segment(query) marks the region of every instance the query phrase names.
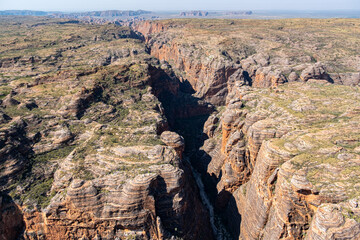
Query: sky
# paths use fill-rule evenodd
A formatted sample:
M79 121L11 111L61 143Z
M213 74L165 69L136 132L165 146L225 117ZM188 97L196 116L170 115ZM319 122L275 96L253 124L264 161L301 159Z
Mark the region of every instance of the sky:
M118 10L136 10L140 9L154 11L177 10L360 10L360 0L0 0L0 10L25 10L60 11L80 11L103 10L115 9Z

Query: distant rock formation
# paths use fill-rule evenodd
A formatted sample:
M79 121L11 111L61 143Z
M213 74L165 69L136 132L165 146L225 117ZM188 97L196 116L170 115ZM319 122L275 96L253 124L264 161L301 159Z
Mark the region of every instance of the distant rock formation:
M200 11L185 11L180 13L180 16L183 17L198 17L215 16L234 16L251 15L254 13L251 11L226 11L214 12L202 11L198 10Z
M197 17L201 17L208 16L209 14L209 12L205 11L188 11L186 12L182 12L181 11L180 16L186 16Z
M138 10L134 11L130 10L125 11L119 10L94 11L82 12L65 13L59 12L36 11L29 10L3 10L5 11L0 11L0 15L11 15L32 16L52 16L65 18L84 17L102 17L106 18L110 17L131 16L138 16L144 14L148 14L152 13L150 11Z
M251 11L228 11L230 12L225 12L225 15L251 15L254 13Z
M3 10L5 11L0 11L0 15L13 15L30 16L45 16L51 14L51 12L38 11L26 10Z
M104 11L98 11L82 12L68 13L70 14L64 13L52 14L57 17L67 18L71 18L90 17L96 17L109 18L127 16L138 16L144 14L149 14L152 12L143 10L131 11L111 10L108 10Z

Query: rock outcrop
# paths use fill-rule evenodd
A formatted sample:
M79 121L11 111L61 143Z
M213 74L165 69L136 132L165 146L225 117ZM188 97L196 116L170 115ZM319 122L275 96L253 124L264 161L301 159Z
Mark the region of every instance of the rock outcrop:
M322 145L312 143L309 139L315 138L330 145L331 140L323 139L322 124L328 121L333 123L341 114L334 113L334 102L328 99L319 100L319 96L310 95L319 88L339 97L347 91L339 93L327 83L350 85L359 85L357 69L353 72L333 74L333 64L317 62L313 57L306 54L297 58L283 52L272 53L248 46L239 60L237 55L243 50L230 40L222 40L211 46L202 40L202 34L209 37L209 43L214 33L209 31L199 34L197 26L168 21L164 31L159 31L155 34L148 32L140 25L135 27L146 36L151 55L171 63L182 82L189 83L195 92L195 96L217 105L226 104L226 109L211 115L204 124L203 132L208 138L192 158L192 162L202 174L216 207L236 238L243 239L303 239L306 235L308 239L329 239L347 235L351 239L357 239L359 224L355 221L345 221L341 219L329 236L319 232L325 222L318 223L314 216L321 213L322 205L333 204L339 209L347 201L355 201L352 192L356 191L352 183L342 187L346 193L330 194L338 187L319 184L315 187L315 182L312 178L320 165L330 162L333 156L350 150L335 146L330 149L315 150ZM346 179L352 181L338 170L330 170L333 166L327 168L330 174L316 174L318 182L328 182L337 179ZM332 138L343 132L351 131L353 125L344 123L333 127ZM284 82L307 82L308 85L295 85L295 89L278 89ZM247 86L258 88L275 88L275 90L258 90L259 94ZM318 135L309 133L307 129L318 129ZM346 100L346 106L355 106L353 101ZM351 164L355 164L357 157L351 154L349 158L353 159ZM272 36L262 34L261 39L272 39ZM183 40L176 37L181 33L188 38ZM304 165L296 162L302 161L315 162ZM157 24L161 22L147 22L143 25ZM357 218L356 212L351 211L353 218ZM323 106L332 106L331 109L325 110ZM268 44L260 41L259 46ZM203 137L199 137L197 141L202 142ZM351 168L353 172L354 177L357 170ZM233 31L239 31L236 27L232 27ZM293 144L290 139L297 139Z
M270 34L268 26L262 25L254 26L246 22L240 21L236 22L232 21L224 22L230 33L229 36L221 32L224 25L218 26L219 22L214 21L197 25L192 24L191 20L184 21L148 21L137 23L133 28L144 35L151 55L168 62L177 70L178 77L185 83L190 83L197 96L217 105L223 105L232 83L236 80L239 84L262 88L267 87L276 87L286 82L299 81L306 81L310 79L325 80L332 83L348 85L359 85L358 73L360 69L349 56L343 55L344 60L352 67L342 66L347 70L351 68L355 70L337 74L334 66L340 64L333 61L321 62L316 60L313 56L296 45L292 45L289 51L283 50L288 48L288 41L296 41L290 36L283 37L280 33L275 31ZM257 28L261 37L245 31L249 28ZM314 38L324 33L319 31L315 34L309 34L304 42L308 42L308 38ZM316 53L321 56L325 54L323 49L317 49ZM274 26L279 24L278 31L283 29L280 22L273 22ZM277 48L269 43L274 41L277 43ZM312 28L310 21L306 26ZM294 35L298 36L298 32L294 31ZM250 38L253 43L248 44ZM315 44L316 40L308 45ZM204 26L208 23L208 29ZM207 42L203 39L207 37Z
M167 145L175 149L175 150L181 159L182 158L182 154L184 150L185 146L185 143L183 137L182 137L176 133L168 131L164 131L160 136L162 141Z
M5 239L153 239L213 239L208 213L202 202L188 163L182 159L185 146L184 140L180 135L169 131L169 123L163 106L159 99L186 99L178 110L185 115L199 105L207 107L207 103L199 104L185 91L180 88L180 82L169 65L160 62L147 54L145 47L130 29L111 25L101 26L83 25L79 23L60 21L56 22L48 20L46 24L35 23L34 28L45 28L44 32L65 31L61 38L47 44L47 51L43 54L34 49L34 58L40 61L2 60L0 71L10 74L19 74L18 78L2 78L6 85L1 103L0 176L0 192L7 198L0 198L0 238ZM36 40L39 36L35 34L28 39L35 45L40 44ZM186 105L194 105L193 109L185 110ZM25 78L31 71L33 75Z
M228 96L229 100L225 111L215 114L213 118L220 118L221 124L212 131L202 149L211 158L205 174L210 175L216 185L216 206L222 211L227 210L223 218L237 217L237 222L229 221L229 227L237 239L335 239L343 237L356 240L360 235L357 208L357 181L353 182L358 170L356 166L359 157L355 153L356 140L345 140L346 133L358 132L358 128L350 122L336 121L336 119L349 113L342 106L333 103L338 100L323 99L326 93L337 91L336 97L344 97L344 103L350 109L356 106L356 99L348 98L347 94L359 96L358 93L350 93L352 88L328 85L315 82L310 84L293 84L274 90L253 90L249 88L237 88ZM304 94L313 98L305 100L298 96ZM204 134L209 132L209 123L204 126ZM359 115L351 115L355 123ZM320 86L324 93L317 93ZM233 100L237 97L242 100ZM348 206L351 202L353 207ZM328 125L329 120L332 124Z
M30 240L32 235L42 232L43 237L47 239L72 238L102 238L109 239L119 237L137 237L143 239L158 239L169 238L173 235L179 235L188 240L195 236L200 239L211 239L211 233L207 232L206 227L201 225L193 226L191 222L206 222L207 215L189 183L192 181L183 170L168 164L149 168L150 173L138 175L133 179L126 181L118 172L89 182L76 179L72 181L65 194L61 193L55 196L42 219L43 225L32 221L32 216L39 214L35 212L27 215L26 221L27 227L26 235ZM197 209L194 215L193 209Z
M8 186L16 181L18 176L21 172L27 166L29 162L28 157L32 152L31 145L31 141L27 138L25 129L26 125L25 121L18 117L8 123L9 125L0 129L0 149L1 147L0 156L1 157L0 164L0 190L4 190Z

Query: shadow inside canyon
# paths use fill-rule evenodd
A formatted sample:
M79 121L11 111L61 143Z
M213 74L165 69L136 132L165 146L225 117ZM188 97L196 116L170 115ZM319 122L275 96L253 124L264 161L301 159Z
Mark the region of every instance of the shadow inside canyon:
M13 200L12 197L5 193L0 191L0 240L15 239L20 239L24 232L25 227L25 223L23 219L23 214L21 210L18 206Z
M165 229L165 234L171 234L166 237L175 236L181 236L182 232L182 229L178 229L181 224L181 220L178 215L173 209L174 201L174 196L170 193L168 193L167 185L163 177L159 176L151 187L151 194L155 200L155 206L156 216L160 217L162 224Z
M176 132L185 138L185 148L184 155L189 159L192 166L196 171L200 173L203 182L205 192L212 206L214 206L215 215L214 220L219 233L220 230L221 239L238 239L240 234L240 225L241 217L234 198L230 192L222 190L219 194L216 187L222 176L221 171L219 176L209 175L207 171L208 166L212 158L207 152L202 149L204 143L209 137L203 131L204 126L209 117L215 110L214 106L192 95L195 91L189 82L185 81L182 82L174 76L161 69L153 67L150 72L153 79L151 83L153 93L160 101L164 110L164 113L168 121L169 130ZM232 236L228 233L230 229Z

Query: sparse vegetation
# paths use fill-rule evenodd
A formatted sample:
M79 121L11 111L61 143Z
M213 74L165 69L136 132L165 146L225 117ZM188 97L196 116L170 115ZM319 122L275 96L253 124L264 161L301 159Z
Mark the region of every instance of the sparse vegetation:
M53 160L57 160L62 159L66 157L70 154L71 150L72 152L76 146L74 145L70 146L66 146L62 148L56 149L49 152L39 154L35 155L33 159L34 163L39 163Z

